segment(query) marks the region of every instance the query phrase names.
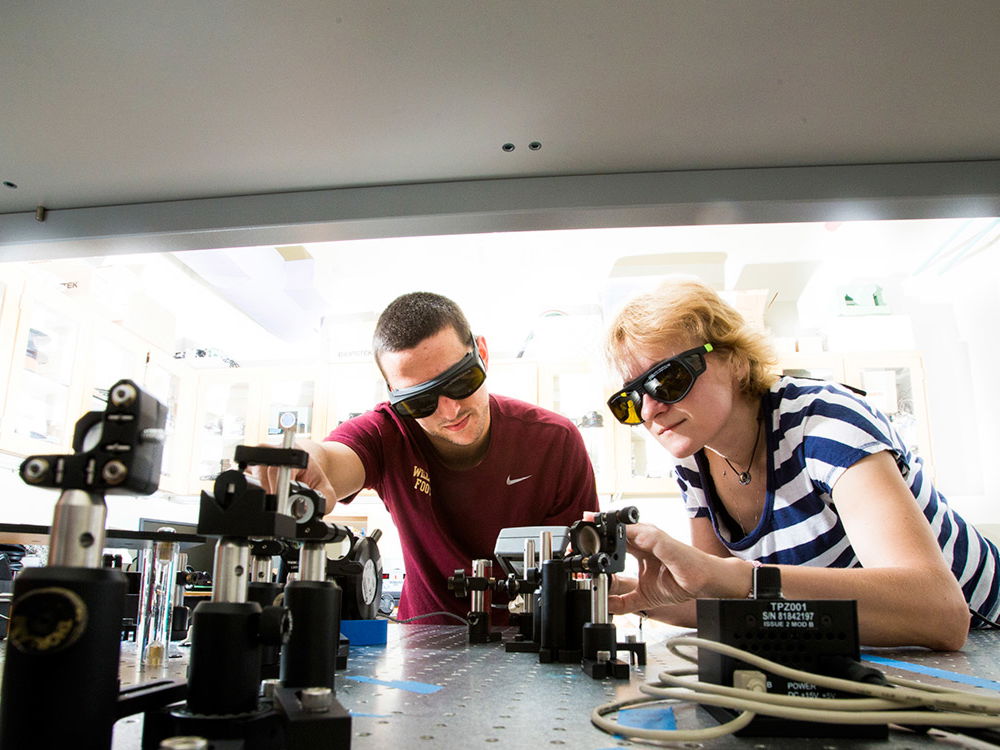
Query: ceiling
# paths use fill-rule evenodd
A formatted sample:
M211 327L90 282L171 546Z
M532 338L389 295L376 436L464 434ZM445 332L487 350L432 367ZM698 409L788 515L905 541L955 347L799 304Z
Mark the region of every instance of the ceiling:
M0 181L17 187L0 186L0 260L54 254L54 242L126 236L135 248L146 234L169 237L158 249L284 244L377 235L360 221L349 237L320 222L360 196L414 215L468 213L462 231L476 231L481 215L501 215L529 186L546 185L554 196L583 185L571 201L584 210L600 202L580 180L602 176L725 170L727 185L749 169L942 162L1000 162L1000 7L995 0L940 1L634 0L629 2L424 0L417 2L130 0L70 3L38 0L0 6L0 102ZM639 206L648 182L602 182L605 195L632 191L621 202ZM398 232L440 234L441 226L419 224ZM320 227L310 235L281 233L292 224ZM502 179L507 193L476 193ZM271 196L270 202L233 202L237 196ZM563 182L517 182L509 179L564 178ZM549 216L528 228L545 228L558 223ZM985 214L997 213L997 187ZM35 221L38 205L47 208L46 222ZM281 214L293 196L298 211ZM638 215L618 223L649 223ZM428 183L452 185L444 194ZM80 244L78 254L101 248ZM462 203L477 194L482 205Z

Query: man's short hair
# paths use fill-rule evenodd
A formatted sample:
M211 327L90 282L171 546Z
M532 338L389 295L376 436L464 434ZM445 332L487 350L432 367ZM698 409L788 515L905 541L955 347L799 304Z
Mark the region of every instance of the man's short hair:
M378 364L383 352L411 349L425 339L448 327L453 328L461 341L466 341L471 338L471 328L464 314L455 302L441 295L427 292L413 292L398 297L386 307L378 319L373 338L373 351Z

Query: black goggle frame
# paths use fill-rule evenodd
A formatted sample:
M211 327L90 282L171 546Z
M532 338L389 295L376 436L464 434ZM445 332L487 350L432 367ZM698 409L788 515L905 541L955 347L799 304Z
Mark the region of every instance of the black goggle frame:
M437 408L439 395L443 395L454 400L460 400L470 396L481 387L486 378L486 368L473 335L471 338L472 350L456 363L436 377L416 385L390 391L389 396L390 407L398 416L419 419L432 415ZM473 370L479 374L469 381L459 379Z
M641 412L643 395L647 395L662 403L670 404L679 402L689 393L699 375L706 370L704 355L714 350L714 345L707 343L701 346L682 352L672 357L657 363L626 384L608 399L607 404L612 414L621 424L636 425L642 424ZM663 393L661 387L663 381L661 376L679 366L690 377L678 393Z

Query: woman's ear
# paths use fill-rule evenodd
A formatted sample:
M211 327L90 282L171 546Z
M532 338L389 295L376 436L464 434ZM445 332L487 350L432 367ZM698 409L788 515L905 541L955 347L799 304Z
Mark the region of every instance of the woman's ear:
M750 375L750 364L748 359L744 356L740 356L731 351L727 353L727 357L734 384L740 392L745 391L749 383Z

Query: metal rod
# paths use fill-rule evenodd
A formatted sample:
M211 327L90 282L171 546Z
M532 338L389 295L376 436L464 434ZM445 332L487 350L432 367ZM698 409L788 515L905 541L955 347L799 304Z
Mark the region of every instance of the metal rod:
M326 581L326 544L321 542L305 542L302 547L299 556L299 574L298 579L304 581Z
M591 607L592 613L591 622L597 624L606 624L610 622L608 610L609 578L607 574L600 573L593 576L591 587Z
M241 603L247 601L247 572L249 567L250 547L246 540L234 537L223 537L217 542L213 568L213 581L212 602L223 602Z
M174 600L179 605L183 604L185 591L185 586L179 574L185 571L187 566L188 556L185 552L178 553L177 570L178 576L175 580Z
M524 576L526 578L530 569L537 567L536 556L536 545L535 540L531 538L526 538L524 542L523 562ZM523 598L524 606L524 613L529 614L533 613L535 609L534 596L529 592L521 598Z
M471 604L470 611L475 612L481 612L485 611L486 602L485 591L479 590L473 590L471 593ZM490 561L483 559L477 559L472 561L472 576L478 578L483 578L486 574L486 568Z
M272 556L254 555L251 561L251 577L250 582L255 583L265 582L270 584L272 576Z
M98 568L102 567L107 509L103 496L76 489L63 491L55 505L50 540L48 565L73 567Z
M277 487L277 510L278 514L290 515L289 501L291 474L291 468L287 466L280 466L278 470ZM284 413L279 424L282 430L282 448L289 449L294 447L295 433L294 418L288 413Z
M545 562L553 559L552 544L552 533L549 531L542 531L540 535L541 558L540 556L539 568Z

